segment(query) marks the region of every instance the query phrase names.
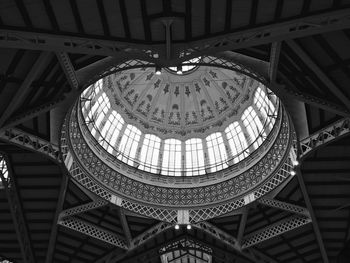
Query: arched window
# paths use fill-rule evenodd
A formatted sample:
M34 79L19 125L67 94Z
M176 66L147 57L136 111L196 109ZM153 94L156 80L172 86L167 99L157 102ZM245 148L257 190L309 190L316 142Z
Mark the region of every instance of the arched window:
M256 91L254 97L254 103L258 109L261 113L271 130L275 121L275 118L270 116L275 112L275 106L270 100L267 96L266 92L259 86Z
M236 163L248 156L247 142L245 137L239 124L239 122L235 122L231 124L225 129L225 132L228 140L231 151L234 158L234 163Z
M205 174L204 164L204 156L202 140L198 138L193 138L186 141L185 142L186 160L186 164L185 168L186 172L186 175L191 176Z
M101 132L101 136L103 140L101 144L109 153L113 153L113 148L119 135L121 129L125 122L124 121L120 114L118 114L114 109L110 115L109 115L107 120Z
M135 164L134 163L134 160L136 156L138 144L141 136L141 131L134 126L129 124L126 128L122 137L121 141L119 145L118 150L120 153L117 157L119 159L131 165Z
M228 166L226 162L227 160L227 155L225 147L221 133L217 132L210 135L206 137L206 143L207 143L209 159L210 171L213 172L229 167Z
M164 141L164 147L162 165L162 174L166 175L181 176L182 165L181 158L181 142L180 140L172 139L168 139Z
M143 143L140 156L140 164L139 169L154 173L157 173L157 168L159 156L161 140L160 138L154 135L150 134L146 134Z
M251 105L243 112L242 117L242 119L243 123L246 128L251 140L251 142L254 142L253 145L256 150L259 147L263 141L262 135L263 136L265 136L265 132L263 130L263 126L257 114Z

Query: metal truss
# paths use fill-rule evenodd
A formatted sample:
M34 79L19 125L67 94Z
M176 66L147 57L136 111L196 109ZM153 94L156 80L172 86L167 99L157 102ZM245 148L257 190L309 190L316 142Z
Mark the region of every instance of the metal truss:
M60 213L63 208L64 203L66 196L67 189L69 181L69 175L64 173L62 175L62 180L59 194L59 198L56 204L56 209L54 219L53 221L54 223L51 229L50 237L49 241L48 248L46 255L45 263L51 263L52 261L53 256L55 248L55 246L57 238L58 227L57 222L59 218Z
M316 216L315 216L311 201L308 194L307 190L301 171L300 167L297 167L296 171L297 177L301 191L307 207L309 210L313 228L316 238L317 242L319 246L322 258L324 263L328 263L329 261L325 246L322 237Z
M66 217L66 218L59 220L58 223L59 224L63 226L84 234L100 240L113 245L119 247L123 249L128 249L127 244L125 239L110 231L103 229L102 228L73 217Z
M244 237L242 243L242 249L248 248L255 245L277 236L307 224L311 222L311 219L307 217L295 215L295 216L290 217L282 220L257 231Z
M54 108L64 101L64 97L58 99L44 103L37 107L29 109L25 113L17 115L8 119L2 129L7 129L21 123L25 121L33 118Z
M203 243L198 242L195 240L189 237L184 237L184 238L177 240L167 244L161 248L160 247L159 254L161 255L170 252L178 250L182 248L197 250L201 251L210 255L213 252L211 248L202 244Z
M71 53L75 53L106 56L119 56L121 55L126 57L136 55L151 58L158 57L162 48L164 49L163 45L151 46L153 45L138 44L113 40L107 40L94 38L89 36L87 37L77 37L65 35L61 35L45 33L22 31L22 29L14 30L0 29L0 47L28 49L33 50L44 50L58 52L56 51Z
M186 54L193 53L192 57L196 57L203 53L215 53L221 51L243 48L289 39L299 38L304 36L322 33L335 30L339 30L350 26L350 17L349 9L342 9L342 10L331 12L324 14L315 15L299 18L285 22L276 24L269 24L268 26L258 27L225 35L203 40L192 42L180 48L176 46L174 48L179 52Z
M30 90L29 88L32 84L32 83L36 78L39 73L43 71L51 57L51 56L50 52L41 52L38 58L32 66L29 72L26 76L21 85L16 91L13 95L12 99L11 99L9 104L3 112L0 118L0 127L2 127L8 118L20 107L23 100L28 94Z
M22 131L14 128L4 130L0 130L0 139L7 141L14 144L45 155L49 157L60 164L62 161L60 157L60 152L59 147L49 142L31 134Z
M66 217L71 216L85 212L91 210L108 205L109 203L108 201L104 200L101 199L101 200L94 201L86 204L81 205L62 211L59 216L59 219L62 219Z
M264 205L275 208L287 211L293 213L303 216L308 217L310 217L310 214L307 208L302 207L297 205L291 204L273 199L265 198L260 198L257 202Z
M205 221L193 224L193 226L211 235L220 240L231 247L238 251L240 251L240 247L238 242L237 239L232 236L221 230L209 223Z
M25 219L23 212L22 204L20 200L16 183L13 176L13 171L9 165L9 161L6 156L0 155L0 160L3 164L5 163L7 164L1 166L0 174L0 178L4 186L10 207L12 218L15 227L24 263L34 263L36 262L33 251L27 225ZM5 173L7 174L7 178L4 177Z
M317 76L323 84L329 88L329 89L337 98L340 101L346 106L349 111L350 109L350 101L344 93L338 87L324 72L302 48L293 40L288 40L290 41L286 41L286 43L305 63Z
M197 223L192 226L197 228L201 230L224 243L230 247L232 249L243 256L254 262L260 262L264 263L266 262L270 263L275 261L271 258L266 255L262 256L261 253L257 253L250 248L248 249L242 250L242 246L236 238L216 227L207 222L203 221L204 222Z
M68 55L66 52L57 52L56 55L66 76L66 77L72 88L77 90L79 89L79 85L76 73Z
M341 137L350 133L350 118L344 118L322 129L316 133L311 135L308 137L300 141L300 154L299 158L302 159L306 157L309 154L316 149L329 143Z
M135 238L131 240L130 245L130 249L136 248L150 239L154 238L157 235L163 232L172 227L174 227L173 225L165 222L161 222L147 230Z
M344 8L336 11L293 19L286 22L272 24L265 26L253 28L241 31L192 42L186 43L172 43L172 49L175 56L172 60L173 65L190 58L199 56L204 53L215 53L221 51L230 50L264 44L287 39L292 39L310 35L324 33L330 31L339 30L350 27L350 21L349 9ZM166 44L156 45L149 45L142 43L132 43L114 40L99 39L93 36L77 37L55 34L32 32L17 30L12 30L0 29L0 47L7 48L16 48L37 50L62 51L60 52L88 54L107 56L135 56L166 61Z

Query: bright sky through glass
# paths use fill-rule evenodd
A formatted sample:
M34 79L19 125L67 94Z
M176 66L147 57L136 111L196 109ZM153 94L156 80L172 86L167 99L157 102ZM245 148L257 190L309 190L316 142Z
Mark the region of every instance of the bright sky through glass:
M81 97L82 112L91 133L106 151L124 162L147 172L171 176L194 176L219 171L246 158L249 154L260 146L275 123L276 111L275 99L268 95L267 90L264 86L259 86L254 93L253 104L244 110L240 119L228 125L224 130L210 134L203 138L191 138L183 141L173 138L163 139L153 134L144 134L134 125L126 123L122 116L112 108L109 99L101 87L103 82L98 80L91 88L84 91Z

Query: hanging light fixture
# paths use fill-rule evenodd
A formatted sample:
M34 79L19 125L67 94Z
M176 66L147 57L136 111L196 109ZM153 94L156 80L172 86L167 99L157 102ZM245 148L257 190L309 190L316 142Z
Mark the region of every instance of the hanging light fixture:
M178 65L177 68L177 73L178 75L182 75L183 74L182 69L182 65Z
M161 75L161 72L162 70L160 66L156 66L155 69L155 74L157 75Z

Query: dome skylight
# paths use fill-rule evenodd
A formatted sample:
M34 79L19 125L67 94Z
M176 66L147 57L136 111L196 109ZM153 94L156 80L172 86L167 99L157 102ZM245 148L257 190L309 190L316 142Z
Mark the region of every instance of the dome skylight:
M201 85L193 79L187 80L177 79L151 74L151 70L145 69L140 71L130 70L125 74L106 77L98 81L85 90L81 96L82 114L91 133L96 140L107 152L126 164L147 172L170 176L197 176L222 170L241 161L261 145L274 125L277 115L278 101L264 85L246 77L235 81L238 75L220 69L200 68L201 73L196 77L201 79ZM153 116L150 112L156 112L157 106L163 104L166 96L166 110L163 114L164 119L168 118L168 122L161 125L156 121L157 129L149 130ZM182 130L191 128L191 124L182 126L189 117L189 113L201 116L201 124L195 123L189 133L181 134ZM212 120L206 120L205 110L221 119L221 127ZM128 111L119 106L124 99L128 105L131 98L135 106L130 107ZM231 94L229 90L237 90L241 89L240 94L228 104ZM220 106L215 107L221 99L228 107L224 110L220 110ZM138 109L148 102L145 113ZM138 125L135 119L142 118L143 125ZM129 97L136 89L140 91L133 97ZM179 132L170 135L172 127ZM237 113L232 118L224 115L228 114ZM177 116L178 122L174 122L171 116ZM213 84L205 82L209 79L209 74ZM154 89L159 89L156 93L152 93ZM169 131L161 133L163 131L168 127ZM197 104L194 108L190 103ZM228 111L231 107L235 111ZM186 103L190 109L186 109ZM203 107L199 110L201 103ZM216 77L221 74L221 78Z
M72 176L79 184L114 204L160 220L173 223L180 219L187 220L185 224L198 222L218 216L240 208L267 194L289 177L293 164L295 134L289 118L278 98L263 84L266 80L248 69L230 60L212 57L201 57L204 65L187 74L179 75L165 71L160 75L155 74L154 65L138 60L131 60L126 63L116 65L100 74L101 78L86 88L67 116L62 128L60 145L64 162Z

